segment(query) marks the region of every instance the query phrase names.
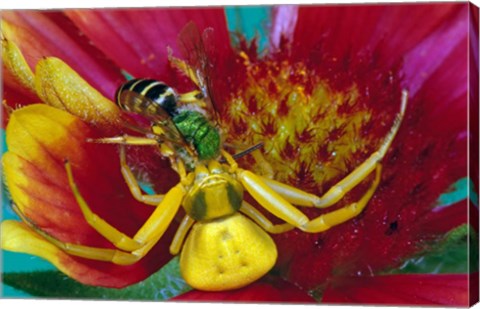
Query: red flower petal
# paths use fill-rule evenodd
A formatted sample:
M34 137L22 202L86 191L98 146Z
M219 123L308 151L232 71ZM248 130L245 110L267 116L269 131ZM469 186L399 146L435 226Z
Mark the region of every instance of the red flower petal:
M367 304L394 305L432 305L455 306L468 306L472 303L469 297L474 297L475 292L474 285L469 286L469 275L465 274L451 275L421 275L398 275L367 277L359 277L342 280L342 284L334 287L330 287L325 290L322 301L326 303L333 303L352 304L356 303ZM472 280L476 275L478 278L478 273L471 275ZM472 291L472 296L468 293Z
M171 300L190 301L220 301L233 302L237 301L241 302L245 302L294 303L315 303L315 300L309 296L306 292L302 291L293 285L284 281L280 281L277 279L273 285L265 282L257 282L243 288L236 290L221 292L213 292L191 291L174 298Z
M452 77L449 73L457 74L466 74L466 67L462 68L452 64L457 61L459 61L466 66L467 47L468 41L468 6L455 4L456 9L450 12L451 17L432 30L434 30L428 37L421 41L411 50L405 56L405 63L404 63L406 79L408 80L408 88L413 96L421 88L424 80L429 78L433 75L448 77L449 81L461 82L461 85L466 85L466 80L459 80ZM459 83L458 87L451 87L454 89L462 89ZM456 67L456 71L448 70L452 67ZM455 93L449 95L454 97ZM456 52L459 48L461 52Z
M433 129L430 134L437 137L455 132L458 134L465 134L468 128L466 118L467 120L468 94L467 90L468 80L468 61L466 52L468 40L465 37L452 51L435 71L425 80L423 85L419 92L417 97L423 101L424 109L429 112L416 121L421 121L422 125ZM467 138L460 135L457 138Z
M93 42L101 50L121 68L136 77L144 77L159 78L168 83L168 62L167 45L174 49L174 54L178 55L177 37L183 27L190 21L194 21L202 32L206 27L213 27L217 39L216 46L225 48L229 46L229 40L223 8L209 8L201 9L140 9L118 10L89 10L67 11L66 13L74 22Z
M480 107L478 103L480 94L479 91L479 59L480 55L479 50L479 8L470 2L469 29L469 48L469 93L470 107L469 118L470 127L469 129L472 135L470 147L470 177L474 183L474 188L477 188L476 192L478 192L480 176L479 175L479 140L480 142L479 133L479 109ZM478 197L477 199L477 206L478 204Z
M300 6L298 13L293 8L291 16L284 7L278 7L274 13L274 25L296 22L295 29L292 33L292 27L283 26L273 32L272 42L278 42L279 32L283 28L287 37L293 38L294 45L297 46L294 56L306 59L312 52L317 52L321 42L322 52L330 53L335 57L340 57L346 53L353 55L361 51L371 50L382 44L380 62L388 65L392 65L409 50L413 48L439 26L443 22L448 22L457 11L467 5L463 4L442 4L434 5L428 4L402 5L389 4L383 5L313 6ZM315 33L321 33L322 35L312 35L311 29L315 29ZM426 14L430 17L425 19Z
M461 3L453 3L419 4L411 4L387 5L385 12L378 22L381 26L376 28L376 31L372 34L371 45L377 44L382 45L382 53L393 61L398 57L403 57L413 49L418 50L418 46L422 44L427 37L430 41L433 32L442 35L441 30L451 29L456 27L459 23L464 24L462 18L465 18L466 5ZM456 28L458 37L465 35L465 29ZM447 45L452 42L448 40L443 40L444 48L448 49ZM386 58L386 63L392 63ZM433 55L428 59L435 59Z

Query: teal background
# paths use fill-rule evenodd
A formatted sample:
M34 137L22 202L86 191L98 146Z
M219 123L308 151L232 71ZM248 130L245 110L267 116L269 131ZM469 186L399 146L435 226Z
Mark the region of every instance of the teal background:
M251 40L257 37L258 43L259 51L263 50L267 47L268 41L268 37L267 28L270 22L270 13L271 7L253 6L245 6L243 7L226 7L225 9L228 29L232 32L239 32L246 37L247 40Z

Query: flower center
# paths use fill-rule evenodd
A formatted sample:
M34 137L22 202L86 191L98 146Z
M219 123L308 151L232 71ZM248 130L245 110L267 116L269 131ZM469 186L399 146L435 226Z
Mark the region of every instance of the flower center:
M245 85L238 90L225 105L223 126L228 142L248 147L263 141L262 151L267 161L272 165L275 179L315 192L324 191L323 185L344 175L351 167L353 154L359 154L363 156L372 150L372 141L368 135L360 134L360 130L372 119L371 112L362 104L358 104L359 98L358 88L354 81L344 90L335 90L330 87L328 81L309 69L304 64L285 61L265 60L253 63L242 53L247 76ZM263 171L258 163L250 156L243 159L249 167L259 174Z

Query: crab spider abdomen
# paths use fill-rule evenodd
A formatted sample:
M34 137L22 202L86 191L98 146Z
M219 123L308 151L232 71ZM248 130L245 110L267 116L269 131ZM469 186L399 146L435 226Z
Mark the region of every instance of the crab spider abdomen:
M257 225L240 213L236 213L232 215L207 222L196 222L187 238L180 256L180 268L183 277L189 285L196 289L207 291L219 291L239 288L257 280L265 274L274 266L277 256L277 250L275 244L269 235Z

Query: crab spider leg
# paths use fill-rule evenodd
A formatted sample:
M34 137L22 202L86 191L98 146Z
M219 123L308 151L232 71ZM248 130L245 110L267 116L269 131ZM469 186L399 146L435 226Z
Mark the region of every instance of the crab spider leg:
M306 232L315 233L321 232L327 230L332 227L338 225L355 217L361 213L368 203L372 197L376 190L380 182L381 176L381 164L377 164L376 169L375 178L369 189L367 191L361 198L358 202L353 203L328 213L321 215L318 217L309 221L306 225L299 228Z
M142 243L146 243L157 238L162 236L170 224L181 205L183 199L187 189L185 189L181 182L168 191L161 203L156 208L144 224L134 236L133 239L138 242Z
M121 135L123 136L108 137L104 138L92 139L87 139L88 142L104 143L111 144L134 145L141 146L150 146L148 145L158 146L159 144L157 139L146 137L141 137L126 135Z
M159 205L151 216L144 225L137 233L133 239L142 238L144 239L142 246L135 250L128 252L112 249L99 248L61 242L50 237L46 238L69 254L96 260L107 261L121 265L130 265L138 261L145 256L160 239L170 224L179 206L174 203L168 205L164 205L169 196L167 195L161 204ZM173 196L178 198L177 192L173 192Z
M308 217L296 208L275 191L263 182L261 177L247 170L236 168L235 171L238 178L244 187L256 201L271 213L277 217L296 227L304 226L309 221Z
M274 173L273 169L271 165L265 158L261 151L259 150L260 146L258 148L252 151L251 154L257 164L261 169L261 175L264 177L271 179L274 177ZM242 150L253 148L243 145L225 143L224 146L235 150L243 149ZM261 145L262 148L263 146L263 142L255 145L255 147ZM236 158L236 155L233 155L232 158ZM244 151L240 152L241 153Z
M180 251L182 247L185 238L188 232L195 222L195 220L190 217L191 216L185 215L181 222L179 227L178 228L170 246L169 250L172 255L177 255Z
M329 207L334 204L372 172L383 158L390 146L400 126L406 107L408 95L407 91L402 91L402 99L401 108L395 119L392 127L378 150L375 152L365 161L339 182L331 188L318 200L312 205L319 208Z
M185 194L185 189L181 183L170 189L161 202L144 224L134 236L133 238L126 235L92 212L86 202L81 195L74 181L70 163L66 161L65 166L67 173L69 184L76 200L88 224L118 248L125 251L131 251L140 250L150 242L154 242L161 237L173 219L180 206Z
M125 148L123 145L120 148L120 156L121 172L127 185L128 186L133 197L137 200L145 204L156 206L164 199L164 195L160 194L154 194L150 195L146 194L143 194L137 181L126 161Z
M40 229L24 215L22 211L15 204L11 204L15 212L27 226L57 247L68 254L84 258L101 261L112 262L121 265L127 265L132 264L139 260L139 257L123 251L112 249L93 247L64 242L63 242ZM29 242L22 244L26 247L33 246L36 244Z
M171 157L174 152L170 146L166 145L166 143L156 138L150 137L142 137L126 135L119 136L102 138L95 139L91 138L87 138L87 142L111 144L129 145L136 146L159 146L161 154L166 157ZM163 134L161 128L156 131L157 126L152 126L152 130L156 134Z
M240 211L250 218L266 231L273 234L277 234L286 232L291 230L295 227L287 223L281 224L274 224L269 220L260 212L247 202L243 201Z
M265 158L260 150L255 150L252 154L253 157L256 162L261 168L262 174L265 179L273 179L274 175L274 173L273 169L271 165Z
M70 162L66 161L65 166L70 187L87 223L118 248L125 250L132 251L141 247L141 244L119 231L104 220L93 213L80 193L78 188L74 180L71 167Z
M315 219L311 220L298 209L291 204L280 195L263 182L261 177L249 171L238 169L237 174L242 184L258 203L274 215L292 225L306 232L313 233L321 232L346 221L358 215L363 210L374 193L379 183L381 174L381 165L377 163L376 170L376 177L373 183L369 189L359 201L341 208L330 213L319 216Z
M262 177L257 175L250 171L239 168L237 163L230 154L223 150L221 150L222 155L230 166L229 171L231 173L236 173L238 179L254 199L274 215L292 225L297 226L301 226L308 221L308 217L292 205L278 193L263 182Z
M295 205L300 206L312 207L312 206L320 204L321 198L313 194L308 193L304 191L288 185L265 177L259 176L266 185L272 189L289 202Z

